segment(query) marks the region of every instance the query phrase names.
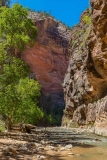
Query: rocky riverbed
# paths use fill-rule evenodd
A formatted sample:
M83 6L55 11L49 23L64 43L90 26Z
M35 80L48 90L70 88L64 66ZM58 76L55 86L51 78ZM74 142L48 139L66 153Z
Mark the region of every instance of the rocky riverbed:
M0 160L39 160L37 159L44 160L42 159L49 160L71 160L71 156L73 160L92 160L92 159L96 160L100 159L102 160L106 160L107 155L106 151L107 145L107 139L102 137L97 136L90 133L86 133L86 129L72 129L53 127L55 128L36 128L31 134L16 132L10 132L0 133Z

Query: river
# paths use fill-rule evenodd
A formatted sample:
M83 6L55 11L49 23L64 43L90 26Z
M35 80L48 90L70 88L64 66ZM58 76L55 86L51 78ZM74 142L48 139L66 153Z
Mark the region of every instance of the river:
M49 160L107 160L107 138L99 136L93 134L87 133L76 132L76 129L75 131L71 129L61 128L48 128L46 129L48 132L48 141L52 144L50 145L57 147L56 152L54 151L47 150L47 154L51 155L50 156ZM58 149L67 145L70 144L74 145L72 146L74 147L69 150L64 149L66 150L60 151L58 154ZM71 153L74 155L69 155L67 154Z
M88 131L83 129L78 128L76 129L72 129L57 127L50 127L46 128L40 127L35 128L37 129L32 130L32 134L17 132L14 131L10 132L0 133L0 160L39 160L69 160L107 160L107 138L105 137L98 136L94 134L85 131Z

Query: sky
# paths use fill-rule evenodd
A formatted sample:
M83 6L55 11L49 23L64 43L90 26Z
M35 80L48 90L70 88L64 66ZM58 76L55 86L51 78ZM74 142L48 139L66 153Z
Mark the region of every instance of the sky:
M81 13L90 5L89 0L11 0L12 3L10 4L12 5L17 2L21 4L25 7L29 7L29 8L34 10L37 11L39 10L49 12L47 13L51 12L51 15L55 17L56 19L61 21L65 23L67 25L71 27L79 23Z

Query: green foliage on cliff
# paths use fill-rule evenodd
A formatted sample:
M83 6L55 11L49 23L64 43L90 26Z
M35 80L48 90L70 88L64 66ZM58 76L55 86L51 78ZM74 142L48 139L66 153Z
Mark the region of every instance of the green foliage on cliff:
M91 17L89 15L85 15L83 18L84 23L88 24L89 26L91 23Z
M7 128L10 129L13 122L14 123L23 121L25 123L32 123L36 124L37 123L39 119L43 117L43 113L42 112L38 106L38 97L40 96L40 92L41 86L38 82L30 78L29 73L30 75L29 68L22 60L18 58L17 54L19 53L21 54L24 49L25 49L26 45L32 45L34 41L37 34L37 30L33 23L30 19L27 18L28 14L26 9L24 9L21 5L17 4L16 4L11 8L1 7L0 10L0 41L1 39L0 46L0 112L7 120Z

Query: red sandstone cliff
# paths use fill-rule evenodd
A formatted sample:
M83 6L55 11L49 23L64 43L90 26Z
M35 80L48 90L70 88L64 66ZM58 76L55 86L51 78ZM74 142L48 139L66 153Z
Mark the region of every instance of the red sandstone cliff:
M24 51L23 58L30 66L31 70L35 75L37 80L42 84L42 92L46 97L50 97L51 96L52 101L58 105L63 105L64 101L63 100L63 93L62 84L64 77L68 64L68 50L67 50L70 37L70 31L68 30L62 25L57 21L51 18L52 17L43 18L41 19L37 17L36 13L33 13L33 18L35 22L35 24L38 30L38 35L36 39L35 45L31 48L28 48ZM32 18L31 16L32 14L29 16Z

